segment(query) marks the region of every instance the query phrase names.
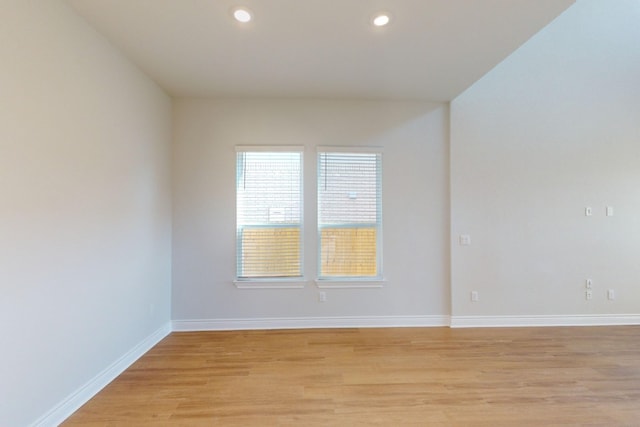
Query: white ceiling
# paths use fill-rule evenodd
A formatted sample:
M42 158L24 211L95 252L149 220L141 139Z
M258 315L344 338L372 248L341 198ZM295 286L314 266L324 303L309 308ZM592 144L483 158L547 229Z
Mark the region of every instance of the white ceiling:
M174 96L219 97L311 97L452 100L573 3L575 0L67 0L81 15L169 93ZM238 5L247 6L256 18L245 26L231 19L231 8ZM387 10L392 16L391 24L383 28L375 28L368 22L376 11Z

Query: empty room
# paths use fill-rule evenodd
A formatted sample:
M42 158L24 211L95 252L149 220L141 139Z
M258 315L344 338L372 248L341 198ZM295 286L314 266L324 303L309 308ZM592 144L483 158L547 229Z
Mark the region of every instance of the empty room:
M1 427L96 426L482 426L567 425L635 426L640 415L640 0L0 0L0 405Z

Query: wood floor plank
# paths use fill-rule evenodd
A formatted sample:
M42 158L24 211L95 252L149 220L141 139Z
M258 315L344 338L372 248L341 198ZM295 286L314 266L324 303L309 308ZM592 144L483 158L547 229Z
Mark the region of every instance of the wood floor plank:
M66 421L62 426L366 426L561 426L640 426L640 326L611 327L468 329L430 328L335 329L173 333L151 350Z

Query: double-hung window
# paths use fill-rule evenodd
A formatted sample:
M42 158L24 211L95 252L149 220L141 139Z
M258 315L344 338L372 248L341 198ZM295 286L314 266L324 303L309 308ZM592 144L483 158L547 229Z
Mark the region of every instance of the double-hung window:
M381 198L382 176L382 152L369 149L324 147L318 149L317 176L318 248L319 268L318 279L323 280L380 280L382 276L381 253L382 229L382 203Z
M285 279L301 278L303 274L302 239L303 202L302 191L302 147L237 147L236 190L236 272L238 280Z

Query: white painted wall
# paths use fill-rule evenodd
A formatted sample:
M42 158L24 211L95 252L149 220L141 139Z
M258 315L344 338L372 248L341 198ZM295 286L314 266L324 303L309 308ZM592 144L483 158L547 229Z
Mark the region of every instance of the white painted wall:
M0 373L0 426L25 426L37 420L170 320L170 143L171 107L169 98L60 1L2 0L0 7L0 211Z
M608 1L580 0L451 104L452 307L455 316L640 314L640 127L640 54L636 44L640 37L640 2L628 0ZM585 280L588 276L593 279L593 300L585 301ZM459 234L471 234L472 246L463 247L456 244ZM605 292L610 288L616 290L616 300L608 301ZM471 290L479 291L480 301L471 303ZM614 216L606 217L604 208L609 205L615 208ZM593 207L593 217L585 217L585 206Z
M232 319L325 318L336 316L447 316L449 311L448 272L448 109L446 105L429 103L321 100L216 100L180 99L174 105L173 198L173 319L178 321L199 319L214 320ZM306 278L309 282L304 289L238 289L233 285L235 266L235 145L304 145ZM383 165L384 270L387 282L382 289L340 289L327 291L327 302L318 303L318 290L312 281L316 278L316 181L316 147L326 145L365 146L384 146Z

